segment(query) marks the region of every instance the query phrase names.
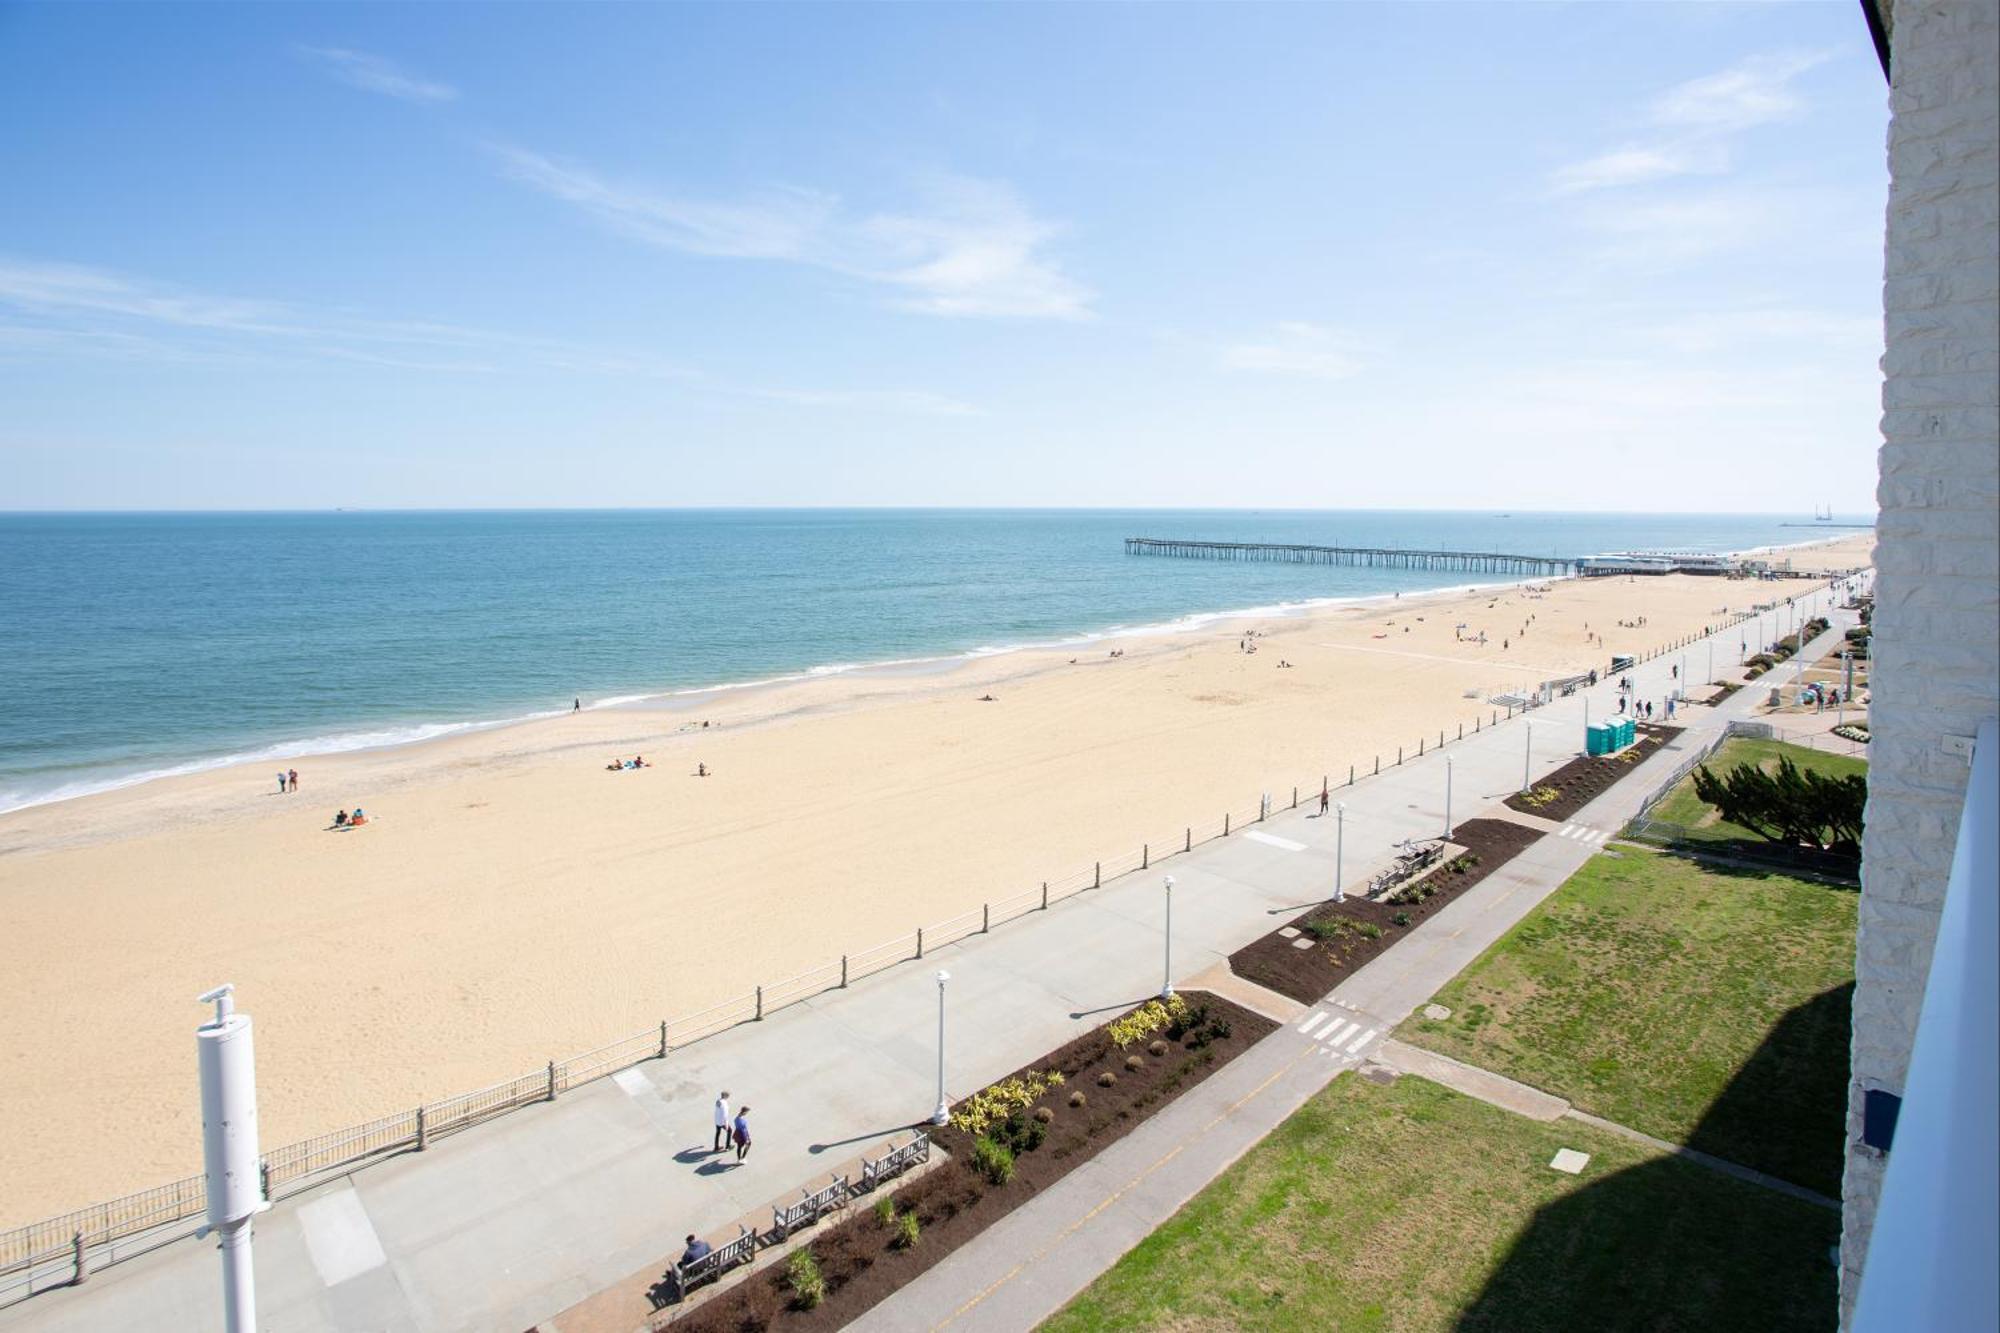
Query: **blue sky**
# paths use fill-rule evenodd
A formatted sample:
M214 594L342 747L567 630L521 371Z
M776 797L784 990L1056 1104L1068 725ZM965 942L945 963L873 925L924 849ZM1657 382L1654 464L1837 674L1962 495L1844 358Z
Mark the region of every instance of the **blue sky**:
M1779 5L232 6L0 5L0 508L865 504L1391 506L1694 510L1873 509L1886 94L1858 11L1843 3Z

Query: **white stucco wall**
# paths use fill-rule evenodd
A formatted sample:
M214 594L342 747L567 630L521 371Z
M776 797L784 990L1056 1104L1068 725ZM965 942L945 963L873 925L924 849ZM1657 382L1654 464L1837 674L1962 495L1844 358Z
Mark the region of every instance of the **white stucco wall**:
M1972 736L1980 719L2000 709L2000 319L2000 9L1996 0L1897 0L1893 10L1891 110L1884 294L1885 340L1870 770L1855 998L1841 1269L1841 1314L1846 1326L1880 1188L1883 1158L1859 1145L1862 1092L1872 1087L1901 1093L1963 802L1968 765L1945 750L1946 736Z

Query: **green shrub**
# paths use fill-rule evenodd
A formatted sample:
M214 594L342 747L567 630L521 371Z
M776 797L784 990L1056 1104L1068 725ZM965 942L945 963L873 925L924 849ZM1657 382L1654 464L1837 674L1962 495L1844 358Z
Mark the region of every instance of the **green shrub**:
M1342 917L1310 918L1303 926L1304 931L1318 941L1326 942L1338 939L1353 929L1352 923Z
M1411 923L1412 919L1409 913L1405 911L1398 911L1392 917L1392 923L1400 927L1408 927Z
M1359 934L1368 939L1379 939L1382 933L1380 927L1371 922L1363 922L1358 924L1356 928Z
M791 1254L786 1263L786 1281L793 1294L795 1303L800 1309L809 1310L816 1308L823 1302L826 1294L825 1278L810 1249L800 1249Z
M921 1228L915 1210L900 1215L896 1221L894 1243L895 1247L906 1250L912 1249L918 1244Z
M987 1179L989 1183L998 1186L1007 1184L1013 1177L1015 1169L1015 1155L1003 1144L990 1137L981 1137L975 1141L971 1161L972 1168Z
M896 1218L896 1210L893 1198L885 1195L877 1200L873 1206L873 1211L876 1218L884 1227L890 1227L894 1225Z

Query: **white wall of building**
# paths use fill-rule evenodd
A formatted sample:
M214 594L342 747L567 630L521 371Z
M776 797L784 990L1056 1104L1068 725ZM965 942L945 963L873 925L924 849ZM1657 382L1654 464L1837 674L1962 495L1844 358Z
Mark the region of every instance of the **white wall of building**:
M1870 768L1854 1016L1841 1272L1842 1323L1847 1325L1880 1191L1884 1158L1860 1144L1862 1094L1871 1087L1902 1093L1963 804L1968 764L1946 750L1948 736L1972 737L1980 720L2000 710L2000 331L2000 5L1993 0L1897 0L1892 9L1890 168L1884 283L1885 343Z

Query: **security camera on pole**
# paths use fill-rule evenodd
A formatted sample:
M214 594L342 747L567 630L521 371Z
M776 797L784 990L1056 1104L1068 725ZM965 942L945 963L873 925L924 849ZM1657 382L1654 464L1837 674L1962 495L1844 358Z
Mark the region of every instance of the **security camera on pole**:
M215 1004L214 1020L198 1027L197 1038L207 1213L197 1236L217 1235L223 1260L225 1326L229 1333L249 1333L257 1327L252 1256L252 1217L269 1206L263 1195L258 1142L252 1018L234 1011L232 984L225 984L202 995L199 1002Z

